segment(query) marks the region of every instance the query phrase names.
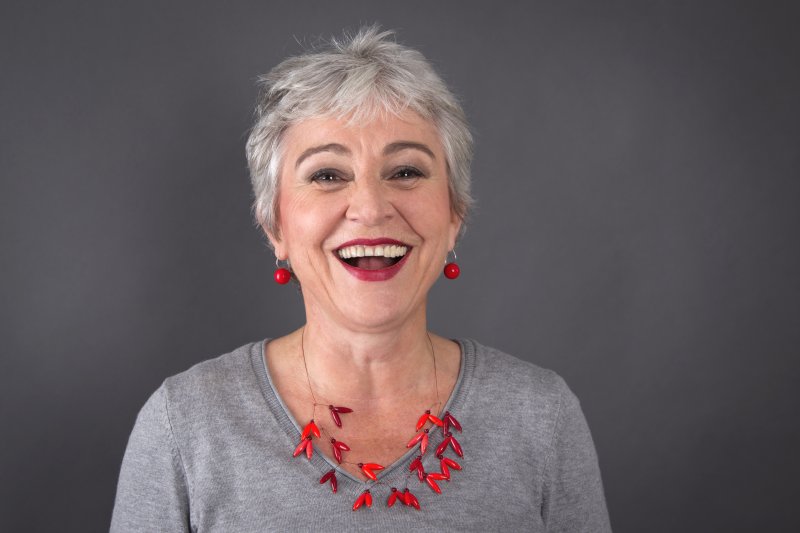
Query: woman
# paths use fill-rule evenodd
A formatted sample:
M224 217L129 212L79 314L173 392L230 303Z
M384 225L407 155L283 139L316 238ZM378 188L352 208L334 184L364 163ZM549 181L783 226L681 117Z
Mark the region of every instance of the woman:
M470 203L469 182L471 138L460 106L420 53L391 41L391 33L368 28L328 49L285 60L262 79L263 89L247 150L255 196L255 213L283 267L276 271L276 281L300 283L307 324L282 338L250 344L166 380L140 412L123 462L112 525L113 531L422 530L487 531L610 531L593 443L577 400L557 375L468 340L452 341L427 332L426 299L458 237ZM458 267L449 262L445 275L456 278Z

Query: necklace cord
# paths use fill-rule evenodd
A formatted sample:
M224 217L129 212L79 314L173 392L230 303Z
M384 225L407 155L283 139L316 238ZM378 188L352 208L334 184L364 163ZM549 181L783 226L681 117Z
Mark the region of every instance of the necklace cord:
M434 385L436 397L437 412L441 405L441 400L439 395L438 378L438 373L435 352L430 334L426 330L426 335L431 351L432 359L433 363L434 377Z
M426 329L426 336L431 353L433 371L435 402L418 420L417 427L418 433L426 424L433 424L442 428L443 439L434 452L440 463L440 471L425 472L422 462L428 443L428 434L431 428L426 428L407 444L407 448L419 446L419 454L411 464L409 470L401 474L405 488L402 492L393 485L387 504L390 508L397 501L420 510L418 499L408 490L409 481L415 474L435 492L441 494L441 489L435 481L442 480L450 480L450 468L461 471L461 466L453 460L443 456L443 452L450 446L459 457L464 457L460 444L450 432L448 427L453 427L460 432L461 427L457 420L447 411L439 419L430 412L435 409L437 415L444 406L441 401L438 383L438 372L436 354L430 333ZM342 465L353 465L360 469L367 480L367 487L358 497L353 506L354 512L365 503L368 508L372 506L371 488L378 486L389 486L389 479L378 478L374 471L385 469L380 464L347 461L342 456L342 451L350 451L349 447L329 432L325 424L315 424L317 407L324 404L318 403L311 381L304 346L305 324L301 332L301 355L307 383L312 402L312 419L301 432L301 441L293 453L294 458L305 450L308 460L312 458L313 451L312 436L328 438L332 444L334 456L339 464L322 476L319 483L330 482L332 491L337 492L336 472L342 469ZM354 412L350 407L327 405L330 410L335 424L342 428L340 414Z
M316 412L317 406L322 405L318 402L312 386L304 347L305 325L304 325L301 332L301 356L306 377L307 386L313 402L311 419L312 423L316 417ZM434 388L436 399L434 404L436 412L442 407L438 383L438 372L436 355L430 333L426 331L426 336L430 348L433 370L434 384ZM325 426L320 424L319 429L328 439L335 440ZM382 479L372 480L370 486L387 484ZM413 472L406 472L403 476L406 486L409 479L413 476ZM343 460L339 463L358 466L362 463Z
M307 363L304 350L304 344L305 326L303 326L301 334L301 354L307 380L309 391L311 395L315 408L316 408L317 403L310 380L310 375L308 370Z
M437 409L442 407L438 384L438 373L435 350L430 335L426 330L426 334L432 358L435 396ZM313 403L315 410L317 405L321 405L317 400L312 387L304 349L305 326L303 326L301 333L301 356L303 363L307 384Z

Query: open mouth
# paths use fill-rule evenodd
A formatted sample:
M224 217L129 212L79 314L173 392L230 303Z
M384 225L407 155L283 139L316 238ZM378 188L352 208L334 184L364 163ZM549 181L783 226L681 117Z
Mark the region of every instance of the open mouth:
M364 270L373 271L390 268L399 263L406 255L410 251L410 247L404 245L387 244L374 246L360 245L354 245L343 247L337 250L336 253L343 262L352 267Z

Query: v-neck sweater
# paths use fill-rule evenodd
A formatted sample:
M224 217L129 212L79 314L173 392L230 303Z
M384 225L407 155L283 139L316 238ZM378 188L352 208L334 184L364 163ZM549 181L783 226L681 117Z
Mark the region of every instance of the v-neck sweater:
M253 342L167 379L140 410L123 460L111 526L111 532L144 531L248 532L279 531L535 531L603 532L611 531L594 444L577 398L557 374L469 340L460 340L461 364L458 379L443 411L450 411L462 425L463 432L452 431L464 450L462 459L449 446L444 455L457 461L463 470L451 470L451 481L438 480L442 493L437 495L408 468L420 451L413 448L379 473L379 483L362 481L337 468L338 491L334 495L328 483L319 484L320 477L337 465L321 453L291 457L302 431L273 387L264 356L265 341ZM419 499L420 511L397 502L391 509L385 504L393 486L401 491L407 487ZM351 507L361 493L369 488L374 504L354 512ZM439 472L439 460L431 449L423 458L425 472ZM432 449L442 441L442 433L435 428L429 432Z

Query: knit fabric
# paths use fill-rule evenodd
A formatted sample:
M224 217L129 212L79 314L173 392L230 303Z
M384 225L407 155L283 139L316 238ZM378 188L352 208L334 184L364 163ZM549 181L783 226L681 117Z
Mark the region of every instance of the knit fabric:
M291 458L302 431L274 390L264 359L264 341L249 344L167 379L146 403L138 415L122 464L111 527L112 532L208 531L229 532L301 531L460 531L611 532L595 449L578 400L558 375L470 340L461 340L462 361L458 380L446 407L463 426L463 433L453 432L465 451L462 459L449 450L445 453L463 466L462 471L451 471L451 482L439 481L443 494L437 494L414 476L408 477L409 465L419 451L412 449L379 474L380 485L367 484L343 471L338 472L338 493L332 494L329 484L319 484L320 477L335 466L321 453ZM385 505L392 486L402 490L407 485L422 505L419 511L397 502L391 509ZM352 505L365 488L370 488L374 506L353 511ZM423 463L427 472L439 471L439 460L429 450ZM442 441L441 431L431 430L431 447Z

